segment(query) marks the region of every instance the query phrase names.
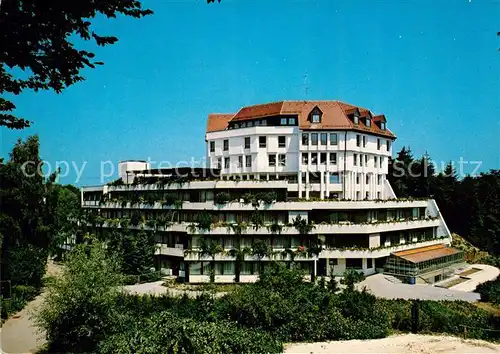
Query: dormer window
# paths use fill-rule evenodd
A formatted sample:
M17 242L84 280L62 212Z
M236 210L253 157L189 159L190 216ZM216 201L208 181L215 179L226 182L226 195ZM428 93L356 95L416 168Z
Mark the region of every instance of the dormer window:
M367 127L371 127L371 122L370 118L366 118L366 122L365 122Z
M386 123L384 122L380 122L380 129L385 131L386 129Z
M353 117L353 123L355 124L359 124L359 116L355 114Z
M321 123L322 114L321 110L317 107L315 107L311 112L309 116L309 120L313 123Z

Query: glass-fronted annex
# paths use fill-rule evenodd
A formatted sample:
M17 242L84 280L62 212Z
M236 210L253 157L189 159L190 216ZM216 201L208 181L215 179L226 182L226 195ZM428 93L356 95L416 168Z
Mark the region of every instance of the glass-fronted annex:
M464 262L464 257L463 252L447 246L443 244L417 248L409 250L392 253L388 258L385 267L385 273L393 275L414 278L423 276L428 273L445 269Z

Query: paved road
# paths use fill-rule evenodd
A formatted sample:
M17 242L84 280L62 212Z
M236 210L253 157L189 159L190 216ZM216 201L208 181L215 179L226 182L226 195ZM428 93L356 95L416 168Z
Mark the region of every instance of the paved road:
M477 293L454 290L436 287L429 285L413 285L398 283L394 283L388 280L389 277L383 274L376 274L366 278L364 281L358 284L358 288L366 287L370 292L379 297L390 299L398 299L396 298L407 299L436 300L461 300L471 302L477 301L481 297Z
M13 316L2 325L0 337L0 347L2 352L11 354L18 353L33 353L45 343L44 335L38 332L30 318L30 314L42 303L44 294L42 294L26 305L26 307L17 314Z

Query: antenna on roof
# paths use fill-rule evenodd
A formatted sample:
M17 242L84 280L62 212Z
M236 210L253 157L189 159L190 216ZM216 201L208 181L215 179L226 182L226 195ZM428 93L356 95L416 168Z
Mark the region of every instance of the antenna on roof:
M304 88L305 96L307 97L309 91L308 82L308 73L306 72L304 76Z

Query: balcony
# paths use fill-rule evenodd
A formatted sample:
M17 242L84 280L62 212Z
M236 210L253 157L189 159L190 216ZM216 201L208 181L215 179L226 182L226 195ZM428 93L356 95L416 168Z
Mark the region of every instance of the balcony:
M171 246L164 244L158 243L156 244L157 248L155 252L155 255L162 255L180 257L184 257L184 248L183 244L175 244L175 247L169 247Z

